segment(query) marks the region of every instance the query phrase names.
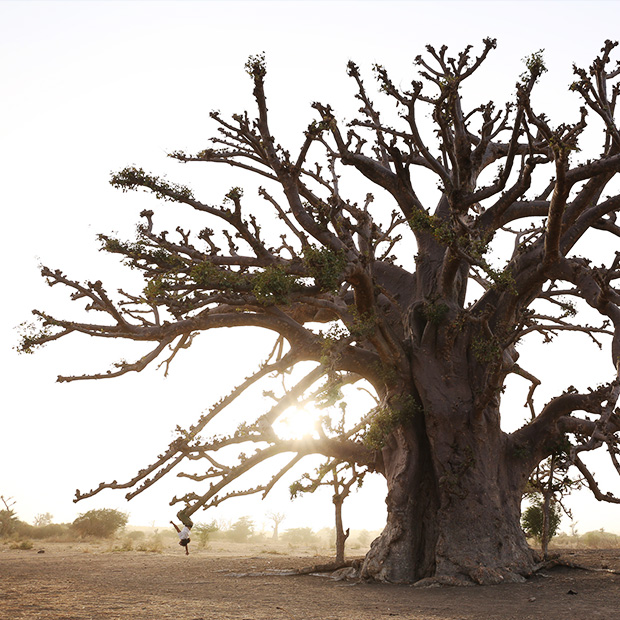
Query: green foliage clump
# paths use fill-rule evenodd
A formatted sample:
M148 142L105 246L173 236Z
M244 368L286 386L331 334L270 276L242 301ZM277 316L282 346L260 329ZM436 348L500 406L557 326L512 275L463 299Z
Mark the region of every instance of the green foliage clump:
M44 340L52 334L52 326L49 324L43 324L40 322L25 322L17 327L20 339L15 349L18 353L33 354L36 347L41 347L45 344Z
M537 51L522 59L528 69L520 76L521 82L525 84L532 75L536 80L541 75L547 71L543 57L544 48Z
M439 325L444 321L449 311L449 307L445 303L434 300L436 301L426 301L422 307L422 314L426 320L434 325Z
M146 285L143 290L143 293L147 300L153 301L159 297L162 297L165 293L167 288L165 280L161 278L155 278L148 281Z
M513 295L517 295L516 282L511 270L509 268L502 270L496 270L489 267L486 271L493 284L492 283L492 288L500 292L506 291Z
M157 265L160 269L168 271L176 271L187 266L182 258L176 254L162 248L158 248L151 250L143 241L139 240L135 242L125 242L115 238L100 234L98 238L102 244L100 250L112 253L121 254L130 259L127 264L131 267L135 267L136 261L144 261L147 263Z
M237 285L242 283L242 278L239 273L219 268L208 261L204 261L193 266L189 274L191 279L199 286L208 289L230 289Z
M389 434L394 431L397 427L414 418L420 411L420 407L411 395L392 398L391 406L387 407L382 407L378 409L364 435L363 441L366 446L372 449L378 450L382 449Z
M128 519L128 514L114 509L95 509L79 515L72 523L72 528L81 536L91 536L103 538L109 538L119 530L126 526Z
M308 269L310 276L314 278L316 285L323 291L329 292L337 290L340 282L342 273L347 265L347 261L344 251L337 252L325 247L318 248L314 246L307 246L304 251L303 260L304 265Z
M540 542L543 535L543 503L542 499L538 499L525 510L521 518L521 526L528 537L533 538ZM561 511L560 507L557 503L551 502L549 513L549 524L548 526L549 538L551 538L556 534L560 524L561 518Z
M478 362L482 364L495 362L500 358L502 351L499 341L496 337L485 338L479 337L478 338L474 338L471 344L471 351Z
M429 214L425 211L420 210L415 212L413 216L409 219L409 225L414 232L426 232L432 235L437 241L443 245L451 245L457 240L455 232L448 223L433 215Z
M258 303L264 305L288 304L290 301L290 295L296 282L295 277L286 273L283 267L279 266L268 266L262 271L252 276L252 291Z
M160 177L149 175L142 168L128 167L112 175L110 182L112 186L125 192L143 187L152 191L158 199L174 201L182 201L193 200L193 196L192 192L188 187L178 184L171 183Z

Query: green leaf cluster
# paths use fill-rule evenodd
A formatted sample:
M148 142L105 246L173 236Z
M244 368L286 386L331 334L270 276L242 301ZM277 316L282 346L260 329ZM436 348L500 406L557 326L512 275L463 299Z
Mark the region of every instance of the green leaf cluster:
M222 269L208 261L204 261L193 266L189 274L191 279L199 286L208 289L230 289L243 283L243 276L237 272Z
M426 232L432 235L437 241L443 245L451 245L457 241L457 237L455 232L449 224L441 219L422 210L417 210L408 221L411 228L414 232Z
M162 248L158 248L154 250L150 250L146 244L140 241L134 242L124 242L114 238L103 235L99 235L99 239L102 243L101 250L111 253L121 254L136 262L142 260L148 263L155 264L162 269L169 271L174 271L184 268L186 265L182 258L177 255Z
M341 281L341 275L347 265L347 260L344 251L335 251L324 247L318 248L314 246L307 246L304 251L303 258L304 265L308 270L310 276L314 278L316 285L323 291L336 291Z
M519 78L524 85L529 79L532 75L536 80L541 75L547 71L547 69L543 57L544 48L537 51L522 59L527 69Z
M472 340L471 346L471 350L477 361L483 364L497 361L500 357L502 353L502 349L499 340L495 337L490 337L486 338L482 337L477 337Z
M515 280L511 270L507 268L503 270L496 270L489 267L486 271L493 284L492 283L492 288L500 292L506 291L513 295L517 295L518 293Z
M147 174L142 168L128 167L112 175L110 183L115 188L120 189L124 192L142 187L152 190L158 199L174 201L193 200L193 195L191 190L187 186L171 183L163 178Z
M296 282L296 278L286 273L283 267L279 266L268 266L261 272L252 275L252 291L258 303L262 305L267 305L286 304L290 303L290 295Z
M437 325L441 324L445 319L449 311L449 307L444 303L436 300L432 301L428 300L423 304L421 310L424 317L428 322Z
M378 409L364 435L363 441L366 446L372 449L379 450L383 448L387 438L395 429L413 418L421 412L421 407L410 394L404 396L396 397L392 399L390 406L386 407L382 407Z

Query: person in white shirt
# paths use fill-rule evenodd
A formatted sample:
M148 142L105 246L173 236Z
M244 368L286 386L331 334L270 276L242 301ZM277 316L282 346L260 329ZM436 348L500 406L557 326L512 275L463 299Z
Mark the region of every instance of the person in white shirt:
M191 541L190 536L190 531L193 524L191 520L180 512L177 516L179 516L184 526L182 530L173 522L171 520L170 522L173 526L177 532L180 540L179 544L185 548L186 555L189 555L188 545Z

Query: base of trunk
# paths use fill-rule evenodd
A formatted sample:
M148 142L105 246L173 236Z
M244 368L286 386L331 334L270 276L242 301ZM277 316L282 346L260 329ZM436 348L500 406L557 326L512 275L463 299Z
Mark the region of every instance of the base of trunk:
M466 446L454 450L441 466L441 476L431 465L428 444L420 439L422 434L412 427L398 429L384 453L388 491L386 502L389 516L384 531L372 544L361 569L360 577L385 582L427 585L433 583L457 585L492 584L520 582L533 571L536 563L534 553L528 546L520 525L520 482L513 479L513 467L501 467L501 461L488 444L477 445L475 452ZM472 439L468 445L475 445Z
M373 542L360 570L360 577L382 582L413 584L417 586L428 586L433 584L454 585L494 585L504 583L520 583L533 573L536 565L536 555L527 545L525 540L515 543L503 542L499 544L493 544L488 537L481 539L479 544L469 548L466 542L446 549L441 536L437 542L435 553L432 557L417 557L411 553L405 553L408 543L392 529L387 528L380 537Z

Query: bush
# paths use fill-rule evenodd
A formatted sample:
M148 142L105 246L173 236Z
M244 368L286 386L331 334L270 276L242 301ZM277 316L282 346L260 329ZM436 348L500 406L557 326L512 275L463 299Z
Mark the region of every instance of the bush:
M139 543L136 549L138 551L154 553L162 553L164 548L163 538L160 534L156 533Z
M95 509L79 515L73 522L72 527L77 534L81 536L90 536L104 538L109 538L120 529L124 528L128 520L128 514L114 509Z
M193 526L192 531L192 538L196 537L198 544L199 548L206 548L208 544L211 534L219 530L219 526L217 525L216 521L212 521L212 522L208 524L204 523L199 523Z
M24 550L29 550L31 549L35 546L32 542L28 540L23 540L25 541L21 541L13 543L10 546L11 549Z
M225 532L226 538L234 542L247 542L248 538L254 534L254 522L247 516L242 517L232 525L230 529Z
M580 538L580 542L587 547L600 549L609 548L617 548L620 544L620 538L618 535L602 530L590 531L584 534Z
M291 544L303 544L310 545L319 541L317 536L310 527L301 527L299 528L295 528L287 529L281 536L282 540Z

